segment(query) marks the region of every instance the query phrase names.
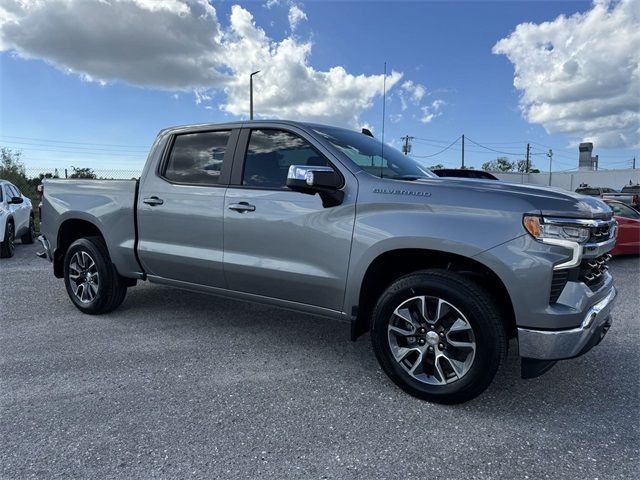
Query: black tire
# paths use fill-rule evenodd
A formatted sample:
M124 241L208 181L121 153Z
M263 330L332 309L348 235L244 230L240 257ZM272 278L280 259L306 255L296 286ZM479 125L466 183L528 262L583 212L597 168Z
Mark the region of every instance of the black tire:
M36 236L35 231L35 224L33 216L30 216L29 227L28 232L21 236L21 242L24 244L33 244L35 241Z
M8 222L5 227L5 235L3 240L0 244L0 258L8 258L13 257L15 248L15 236L14 225L12 222Z
M87 237L75 241L66 252L64 260L64 280L68 295L76 307L85 314L102 314L110 312L117 308L124 300L127 288L123 278L119 275L111 261L105 242L101 237ZM76 271L72 265L76 254L84 258L88 257L93 264L92 270L98 275L96 288L91 290L93 297L82 300L76 293L78 284L71 277ZM75 257L76 265L79 257ZM84 294L85 287L81 289Z
M436 403L452 404L465 402L477 396L487 388L495 376L506 355L507 341L503 322L494 301L489 294L473 281L459 274L444 270L425 270L401 277L386 289L379 299L374 309L372 320L371 336L374 352L384 372L403 390L416 397ZM409 300L421 296L439 298L450 304L464 316L466 321L465 325L470 325L472 338L475 348L466 372L459 377L451 373L452 382L435 385L426 382L424 375L421 380L410 374L410 369L395 358L391 346L393 335L389 331L389 326L398 316L394 314L396 308ZM444 350L439 350L441 345L417 347L415 343L416 347L444 353L447 348L455 350L453 346L444 345ZM423 346L428 337L408 337L408 339L419 338ZM420 363L428 356L426 352L415 363ZM431 378L437 381L441 381L437 373ZM433 367L433 362L425 367ZM408 328L414 328L407 322ZM430 324L425 324L428 331ZM447 341L449 333L445 333ZM447 318L453 318L455 314Z

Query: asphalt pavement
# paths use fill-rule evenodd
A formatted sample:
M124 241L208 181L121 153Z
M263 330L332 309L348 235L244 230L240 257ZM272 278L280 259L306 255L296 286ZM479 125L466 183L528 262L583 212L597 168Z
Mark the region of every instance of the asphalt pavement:
M73 307L60 280L54 278L49 263L33 256L38 247L17 245L15 258L0 261L0 479L69 477L82 478L363 478L532 478L620 479L640 477L640 259L632 258L613 259L610 266L619 288L613 326L601 344L582 358L561 362L541 378L521 381L515 348L491 387L481 397L457 407L431 404L405 395L378 368L367 336L350 343L348 324L273 308L144 284L132 288L120 309L106 316L85 316Z

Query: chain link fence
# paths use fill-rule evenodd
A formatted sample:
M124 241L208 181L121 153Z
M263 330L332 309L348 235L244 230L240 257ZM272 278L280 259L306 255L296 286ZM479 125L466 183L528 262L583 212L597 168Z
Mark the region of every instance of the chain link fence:
M48 168L50 167L34 168L30 167L25 169L25 174L30 183L46 178L69 179L89 179L112 180L124 180L137 179L141 176L142 169L105 169L83 168Z

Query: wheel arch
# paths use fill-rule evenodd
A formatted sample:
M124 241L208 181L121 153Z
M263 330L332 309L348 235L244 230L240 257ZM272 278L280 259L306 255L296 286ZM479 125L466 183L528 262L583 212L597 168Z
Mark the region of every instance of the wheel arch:
M370 262L361 281L357 304L352 308L351 331L351 339L355 340L370 329L371 316L378 298L387 287L401 276L421 270L438 268L456 272L475 280L481 287L489 292L496 300L509 337L514 337L517 331L513 304L507 288L499 276L489 267L476 259L459 254L438 250L414 248L400 248L381 253Z
M78 239L94 236L100 237L105 241L105 237L99 227L94 223L85 219L72 218L63 221L58 229L56 243L56 247L53 256L54 275L58 278L63 278L63 261L66 253L71 244Z

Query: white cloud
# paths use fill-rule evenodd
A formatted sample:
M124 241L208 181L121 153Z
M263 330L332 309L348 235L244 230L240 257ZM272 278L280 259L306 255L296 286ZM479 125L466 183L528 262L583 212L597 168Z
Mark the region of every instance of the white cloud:
M401 85L402 89L408 93L411 97L415 104L419 104L425 95L427 91L425 86L421 84L412 82L411 80L407 80Z
M514 66L514 86L522 92L520 104L524 117L531 123L541 124L549 133L564 133L576 140L590 140L600 147L637 147L640 143L640 3L636 0L623 0L619 2L597 0L588 12L575 14L569 17L561 16L552 21L539 24L521 23L509 36L498 41L493 48L493 54L505 54Z
M291 31L295 31L299 23L303 20L307 20L307 16L305 12L296 4L292 4L289 9L288 18L289 23Z
M421 106L422 115L420 118L421 123L429 123L437 117L442 115L441 109L446 103L440 99L436 99L429 105Z
M43 60L66 72L74 73L88 80L106 83L121 81L134 85L174 91L194 91L197 102L210 102L215 90L224 90L226 98L219 107L222 111L238 116L247 115L249 73L255 70L263 71L254 80L255 108L257 116L319 121L348 126L360 125L360 117L383 92L383 75L354 75L337 65L325 71L317 70L310 65L311 45L292 36L277 40L269 38L263 29L256 25L250 12L239 6L232 6L229 27L221 27L216 11L206 0L0 0L0 49L13 51L22 58ZM290 3L289 15L295 26L307 16L302 10ZM391 90L402 78L402 74L394 71L387 78L387 90Z
M254 78L254 103L256 114L260 116L311 120L354 126L359 124L359 116L372 105L373 99L383 93L383 75L352 75L339 65L326 71L318 71L309 65L311 43L299 42L293 38L286 38L279 42L271 40L255 23L251 14L242 7L233 5L230 20L230 30L223 40L227 57L227 66L235 74L225 88L227 100L221 109L235 115L246 115L249 72L260 69L261 73ZM402 77L402 73L392 72L387 78L387 89L392 88Z
M264 5L267 9L270 9L275 6L279 5L279 0L267 0Z

